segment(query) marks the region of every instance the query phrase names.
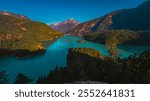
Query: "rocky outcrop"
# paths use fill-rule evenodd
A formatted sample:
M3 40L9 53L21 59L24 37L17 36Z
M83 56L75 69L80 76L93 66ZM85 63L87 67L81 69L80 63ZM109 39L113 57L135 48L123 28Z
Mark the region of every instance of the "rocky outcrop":
M70 67L74 67L83 68L88 67L86 68L90 67L89 68L93 67L93 68L98 66L99 64L99 60L104 58L102 56L97 50L89 48L70 48L68 53L67 60L67 66Z

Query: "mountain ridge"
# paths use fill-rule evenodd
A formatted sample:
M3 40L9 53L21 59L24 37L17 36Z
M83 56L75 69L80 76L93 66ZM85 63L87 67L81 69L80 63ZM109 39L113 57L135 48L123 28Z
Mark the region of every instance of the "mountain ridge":
M150 12L149 14L150 8L150 1L147 1L142 4L136 7L137 8L125 9L114 11L101 17L95 19L79 24L76 28L69 32L71 34L78 34L93 33L100 32L98 31L111 30L126 29L136 31L146 30L150 30Z
M11 16L21 19L25 19L30 20L27 16L22 15L13 13L12 12L4 11L0 11L1 16L2 15Z
M26 18L26 17L21 15L17 15L13 13L0 13L0 56L3 55L9 55L9 53L14 55L18 54L20 57L20 54L27 53L27 54L37 51L41 50L45 50L45 48L42 43L42 42L46 41L50 41L55 39L61 36L62 36L62 34L52 29L47 25L43 23L34 21L31 20ZM8 52L5 52L6 51Z
M53 24L49 25L50 27L57 31L64 33L66 33L72 30L78 25L81 23L79 22L73 18L71 18L69 19L56 24Z

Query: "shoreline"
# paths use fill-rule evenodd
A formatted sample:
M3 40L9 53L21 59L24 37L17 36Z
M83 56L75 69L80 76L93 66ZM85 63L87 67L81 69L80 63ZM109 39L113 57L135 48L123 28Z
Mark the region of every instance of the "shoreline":
M8 57L6 56L10 57L11 56L19 58L24 58L34 56L40 54L45 54L46 50L47 47L57 40L63 36L59 37L58 37L52 40L42 41L41 43L43 47L42 49L40 48L36 50L32 51L27 49L19 49L15 50L7 49L0 49L0 57Z
M20 58L24 58L37 55L38 54L43 54L47 51L44 49L40 49L35 51L23 50L24 49L16 50L10 50L4 49L0 49L0 57L14 56L15 57Z

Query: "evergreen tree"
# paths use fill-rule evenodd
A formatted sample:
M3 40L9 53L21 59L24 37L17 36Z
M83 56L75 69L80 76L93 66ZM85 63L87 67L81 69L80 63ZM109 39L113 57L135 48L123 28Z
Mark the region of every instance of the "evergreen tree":
M14 83L17 84L28 84L32 82L32 80L28 78L28 77L23 74L19 73L17 76L17 77Z

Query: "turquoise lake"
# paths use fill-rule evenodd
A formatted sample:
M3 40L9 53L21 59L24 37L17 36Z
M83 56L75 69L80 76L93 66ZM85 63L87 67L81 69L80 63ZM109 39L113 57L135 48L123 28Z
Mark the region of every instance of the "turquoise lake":
M39 76L46 75L57 66L66 66L66 58L68 53L68 49L71 48L82 47L93 48L99 51L103 55L108 55L107 50L107 49L105 46L105 45L95 43L86 41L84 43L80 43L78 42L79 38L72 36L66 36L57 40L48 46L45 54L33 57L28 58L20 59L13 57L6 57L0 58L0 71L7 71L7 72L9 75L9 82L12 83L13 83L18 73L22 73L29 77L30 78L36 80ZM150 47L134 46L123 46L119 48L119 50L120 56L123 58L133 54L136 53L138 54L142 52L150 49Z

